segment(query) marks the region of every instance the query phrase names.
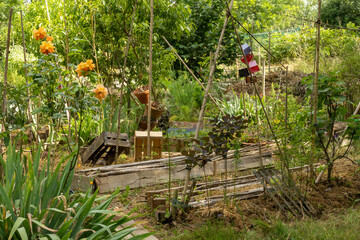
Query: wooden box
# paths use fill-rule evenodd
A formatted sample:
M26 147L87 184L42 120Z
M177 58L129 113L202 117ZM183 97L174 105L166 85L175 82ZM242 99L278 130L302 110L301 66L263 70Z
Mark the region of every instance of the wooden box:
M149 159L160 159L162 154L162 132L151 131L150 134L150 157L147 153L147 140L148 132L146 131L135 131L134 141L135 151L135 161L139 161Z

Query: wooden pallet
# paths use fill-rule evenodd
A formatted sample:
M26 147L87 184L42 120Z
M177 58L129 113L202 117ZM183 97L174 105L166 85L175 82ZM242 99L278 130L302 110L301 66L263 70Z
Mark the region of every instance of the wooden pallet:
M116 143L117 133L112 133L103 131L94 141L84 152L81 156L82 162L83 164L90 163L94 164L101 158L103 158L109 166L115 159ZM118 147L119 147L118 151L120 155L123 152L129 152L130 148L129 138L128 138L127 134L121 133L118 140Z

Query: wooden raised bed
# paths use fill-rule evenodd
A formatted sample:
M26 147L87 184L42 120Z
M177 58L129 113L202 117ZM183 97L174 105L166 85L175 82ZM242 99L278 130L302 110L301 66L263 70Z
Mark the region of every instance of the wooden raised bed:
M100 193L110 192L118 188L124 188L128 186L131 188L150 186L168 182L169 171L168 164L169 159L167 158L138 162L100 167L89 169L80 170L76 172L77 175L81 175L95 179L94 182L98 188ZM241 156L238 161L237 170L259 167L259 154L257 144L242 148L240 151ZM170 159L172 165L171 170L171 176L172 180L183 180L186 174L185 167L186 167L185 156L177 156ZM205 168L206 175L213 175L223 173L225 172L225 160L220 156L216 156L212 158L212 162L208 163ZM275 150L275 144L270 143L262 148L262 154L264 165L268 165L272 163L272 154ZM235 171L234 155L234 151L229 151L228 156L228 171ZM204 175L203 168L195 167L192 171L192 177L199 177Z

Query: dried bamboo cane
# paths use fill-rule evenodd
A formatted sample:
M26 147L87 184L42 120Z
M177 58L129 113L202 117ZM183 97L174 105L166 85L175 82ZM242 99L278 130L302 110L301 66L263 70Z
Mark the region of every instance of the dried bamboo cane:
M124 61L122 75L122 80L120 94L119 104L118 119L117 118L118 124L117 134L116 143L115 160L115 164L117 164L118 156L118 151L119 147L118 145L119 141L118 139L120 134L121 124L120 126L121 118L121 109L123 94L123 90L125 82L125 71L127 62L127 58L130 45L130 44L132 40L132 30L135 16L137 3L138 0L136 0L134 7L133 14L130 26L129 35L127 45L125 51L124 57Z
M3 100L2 111L3 117L3 121L2 128L4 132L6 129L7 113L6 108L6 102L7 86L8 68L9 54L10 42L11 32L12 16L13 12L13 8L11 8L10 11L8 25L8 29L6 47L6 54L4 72L4 81Z
M150 137L151 115L151 105L152 85L152 54L153 48L152 50L153 36L153 17L154 19L153 12L153 0L150 0L150 30L149 49L149 97L148 106L147 125L147 156L151 157L150 156L151 152L151 141Z

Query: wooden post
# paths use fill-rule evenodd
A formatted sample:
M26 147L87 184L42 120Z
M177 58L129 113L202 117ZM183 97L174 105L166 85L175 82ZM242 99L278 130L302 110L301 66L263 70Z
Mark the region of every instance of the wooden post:
M266 79L265 64L265 60L264 58L263 62L262 66L263 65L262 69L263 67L263 71L262 74L263 72L262 81L262 91L264 100L265 100L266 94Z
M317 30L316 49L315 70L315 81L313 82L312 103L313 112L312 127L312 144L311 151L310 170L310 177L312 180L315 176L314 168L313 164L314 162L316 131L315 125L317 121L317 106L318 90L319 68L320 46L320 37L321 39L320 30L320 25L321 17L320 19L321 11L321 0L318 0L318 9Z
M70 60L69 55L69 46L68 31L67 26L66 7L66 0L63 1L64 7L64 22L65 26L66 44L66 70L70 69L69 68L69 64ZM68 136L69 148L71 144L71 113L69 109L66 110L66 111L68 122ZM70 105L70 100L68 103L66 99L65 102L65 108L68 108ZM72 74L70 74L70 83L72 83ZM71 149L70 150L71 152Z
M258 114L258 108L257 99L255 99L255 105L256 115L257 131L258 146L259 154L259 158L260 168L263 168L264 167L263 163L262 152L261 146L260 131L260 126L259 126L260 124ZM261 99L258 100L261 101Z
M259 56L258 54L258 61L260 65L261 62L261 48L259 44L258 48L258 52Z
M120 134L121 124L120 125L121 119L121 111L123 95L123 90L125 82L125 71L127 62L127 58L130 45L130 44L132 40L132 32L133 24L135 16L136 8L137 4L137 0L136 1L134 7L133 14L130 26L129 35L127 45L125 51L124 57L124 61L122 73L122 80L120 88L121 88L120 93L119 104L119 108L118 112L117 121L118 126L117 131L116 147L115 154L115 164L119 163L118 162L118 152L119 148L118 143L118 139Z
M271 68L271 33L270 31L268 35L269 37L269 44L268 49L269 53L268 58L269 56L268 63L268 69L270 74Z
M251 28L251 32L253 35L254 25L254 15L252 15L252 21ZM251 37L250 38L250 48L253 49L253 41Z
M24 33L23 22L23 17L22 10L20 10L21 22L22 35L23 43L23 49L24 61L25 67L24 67L26 83L28 86L27 70L27 66L26 68L27 63L26 54L26 46ZM32 118L31 112L32 112L30 93L29 87L27 87L27 93L29 97L28 106L28 116L30 123Z
M48 21L50 22L51 21L49 11L48 4L47 0L45 0L45 4L47 13Z
M171 204L171 210L170 212L172 216L173 220L175 220L177 215L177 210L175 206L173 205L175 204ZM173 199L176 200L177 200L178 196L178 189L174 190L174 195Z
M147 155L150 156L151 143L150 138L150 134L151 114L151 105L152 85L152 52L153 32L153 0L150 0L150 31L149 50L149 96L147 122L147 133L148 131L147 140Z
M2 112L3 116L3 121L2 128L4 132L6 129L5 127L7 119L6 103L7 85L8 68L9 54L10 43L11 31L12 18L13 8L11 8L10 11L8 25L8 29L6 47L6 54L4 72L4 81L3 100Z

